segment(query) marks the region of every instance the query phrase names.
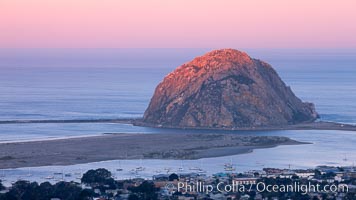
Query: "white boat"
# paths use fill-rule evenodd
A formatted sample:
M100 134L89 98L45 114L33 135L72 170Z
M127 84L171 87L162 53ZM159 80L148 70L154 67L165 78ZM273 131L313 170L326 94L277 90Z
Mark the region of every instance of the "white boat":
M28 170L28 174L25 176L30 177L33 175L30 173L30 167Z
M200 169L199 167L190 167L189 170L196 171Z
M76 179L81 179L83 175L83 171L81 167L80 170L80 172L76 172L73 174L77 176Z
M234 165L230 163L226 163L225 162L224 167L232 167Z
M178 169L178 171L181 171L179 172L184 171L183 162L181 160L181 165Z
M46 179L54 179L54 176L48 176L46 177L44 178Z
M144 171L145 169L145 168L141 166L134 169L137 171Z
M123 171L123 168L121 166L121 162L119 160L119 168L115 170L118 171Z
M346 153L343 160L344 162L348 161L347 156L346 158Z
M208 172L202 169L199 169L197 172L200 174L206 174Z
M145 169L142 164L142 158L140 161L140 166L135 168L134 170L137 172L142 171L146 170Z
M233 166L233 162L231 158L230 163L225 163L224 165L225 169L227 167L228 168L232 168Z
M227 171L235 171L237 169L233 167L225 167L224 170Z
M236 166L234 165L232 160L231 158L230 163L225 163L224 166L224 170L229 172L234 171L237 169L233 166Z

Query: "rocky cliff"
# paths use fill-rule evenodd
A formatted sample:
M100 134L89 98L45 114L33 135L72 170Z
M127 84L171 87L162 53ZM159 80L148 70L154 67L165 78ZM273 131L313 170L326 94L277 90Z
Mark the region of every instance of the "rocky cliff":
M301 101L281 79L273 68L268 64L262 61L249 57L246 53L231 49L214 50L185 64L184 64L166 76L164 79L157 87L149 105L145 112L143 122L147 125L163 127L183 127L206 128L224 128L263 127L280 126L314 121L318 116L312 103L305 103Z

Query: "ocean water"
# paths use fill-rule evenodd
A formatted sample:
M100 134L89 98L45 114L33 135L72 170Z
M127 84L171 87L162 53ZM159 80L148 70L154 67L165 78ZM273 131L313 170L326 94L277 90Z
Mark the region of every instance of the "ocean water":
M133 118L142 117L156 86L163 78L167 74L176 67L210 50L208 49L44 49L36 49L18 50L0 49L0 120L49 119L94 119ZM295 94L303 100L313 102L322 120L356 124L356 50L296 50L246 49L245 51L253 57L266 61L274 67L282 79L291 87ZM259 131L257 132L232 132L236 134L283 135L297 140L313 143L308 145L284 146L268 149L260 149L248 154L232 156L240 166L240 170L258 168L263 166L286 167L290 165L303 168L314 167L321 164L331 164L336 165L351 164L356 161L356 133L345 131ZM0 124L0 142L84 136L118 132L125 133L187 132L188 130L146 128L123 124L102 123L84 124L52 124ZM222 161L230 160L230 157L201 159L207 169L212 172L220 170ZM105 165L113 167L117 166L119 161L109 161L83 165L67 166L68 170L74 171L82 168ZM179 165L180 161L149 160L144 162L154 170L158 164L173 167ZM51 171L55 167L31 169L40 173ZM124 161L129 168L140 163L138 161ZM12 173L25 173L27 169L19 169ZM187 165L193 165L198 161L185 161Z
M130 118L142 117L156 86L163 78L167 74L176 67L210 50L207 49L44 49L10 50L0 49L0 120L47 119L97 119ZM255 50L245 50L253 57L261 59L271 64L277 71L282 78L302 100L314 102L322 120L356 124L356 50ZM110 132L150 132L161 131L148 128L117 124L8 124L0 126L0 141L21 140L98 134Z
M63 49L35 50L0 50L0 120L29 119L88 119L141 117L148 104L156 86L163 78L167 74L176 67L207 51L206 49L190 49L186 50L164 49L127 49L67 50ZM277 71L281 77L302 100L314 102L323 120L335 121L349 123L356 123L356 77L356 50L342 51L311 50L307 51L297 50L246 50L250 55L270 63Z

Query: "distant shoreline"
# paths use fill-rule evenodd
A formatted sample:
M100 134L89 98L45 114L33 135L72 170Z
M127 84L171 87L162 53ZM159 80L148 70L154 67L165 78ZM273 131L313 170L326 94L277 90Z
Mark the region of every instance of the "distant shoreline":
M3 124L34 124L39 123L37 124L46 123L112 123L133 124L137 119L124 118L120 119L76 119L62 120L58 119L48 120L4 120L0 121L0 125Z
M233 155L252 152L254 149L269 148L275 147L281 145L291 145L308 144L289 139L288 137L272 136L258 136L231 134L211 133L171 133L149 134L126 134L119 133L115 134L108 134L100 136L82 137L66 139L58 139L42 141L7 143L0 144L0 169L43 166L58 165L69 165L94 162L113 160L142 159L186 159L190 160L195 159Z
M34 124L39 123L37 124L46 123L108 123L131 124L137 126L157 128L165 128L172 129L170 128L188 130L190 129L195 130L213 130L246 131L259 131L282 130L333 130L352 131L356 131L356 125L347 124L335 122L322 121L314 122L309 122L297 124L281 126L254 127L229 128L223 128L201 127L187 127L167 126L163 126L145 123L143 122L141 118L120 118L116 119L81 119L59 120L6 120L0 121L0 125L5 124Z
M315 122L309 122L297 124L288 125L280 126L274 126L256 127L252 127L230 128L223 128L201 127L187 127L165 126L160 126L144 123L140 121L135 121L133 125L138 126L148 127L161 128L166 128L183 129L190 130L188 129L195 130L216 130L237 131L263 131L284 130L330 130L351 131L356 131L356 125L346 124L334 122L321 121Z

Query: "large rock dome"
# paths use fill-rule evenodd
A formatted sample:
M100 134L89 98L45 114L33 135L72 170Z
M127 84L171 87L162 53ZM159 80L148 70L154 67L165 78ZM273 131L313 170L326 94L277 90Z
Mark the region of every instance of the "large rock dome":
M268 64L262 61L249 57L246 53L232 49L223 49L219 50L215 50L184 64L166 76L162 82L158 85L147 109L144 114L143 124L162 127L201 128L226 128L230 129L239 128L266 127L287 125L314 121L318 116L312 103L305 103L301 101L281 79L273 68Z

